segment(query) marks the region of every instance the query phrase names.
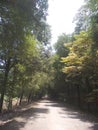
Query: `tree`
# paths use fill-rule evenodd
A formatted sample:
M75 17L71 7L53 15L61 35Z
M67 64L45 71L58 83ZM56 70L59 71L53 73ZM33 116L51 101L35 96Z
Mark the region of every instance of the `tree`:
M70 52L68 56L64 58L62 58L62 61L65 63L65 67L63 68L63 72L67 74L66 81L69 81L69 85L70 83L73 88L74 86L74 94L75 92L75 86L77 86L77 91L76 89L78 96L78 102L80 106L81 99L83 99L82 95L86 95L92 92L94 88L94 82L97 82L95 77L97 76L97 53L96 56L92 55L92 51L93 39L91 39L89 33L87 32L81 32L79 35L75 36L75 40L76 39L72 44L67 45L70 50ZM85 93L84 91L85 89Z
M64 97L65 89L66 88L65 85L66 87L65 82L65 75L66 74L62 73L62 69L64 65L64 64L60 62L62 56L65 57L68 55L69 51L69 49L65 47L64 48L64 43L68 44L66 43L71 42L72 38L72 37L71 35L61 34L63 35L59 36L57 41L54 46L56 51L56 53L53 57L53 61L54 75L54 79L52 81L54 82L51 82L51 86L49 88L49 95L53 98L59 98L57 99ZM59 96L62 95L64 96Z
M87 30L89 26L88 21L89 23L88 14L88 10L86 6L87 5L85 5L81 6L81 7L76 15L74 19L75 24L76 22L75 32L73 33L78 34L82 31L86 31Z
M34 37L35 34L37 40L38 40L41 42L43 42L43 33L41 33L39 32L43 32L45 29L46 25L45 21L43 24L42 19L45 20L46 20L47 11L48 5L47 0L45 0L42 2L41 0L31 1L33 0L18 1L20 0L14 1L10 0L8 1L1 1L0 4L0 14L1 12L0 21L0 61L2 69L2 77L0 77L2 79L1 96L0 108L0 112L2 111L2 107L4 98L4 96L10 83L9 80L9 78L11 74L14 70L16 66L16 65L21 63L23 65L23 63L22 63L24 58L28 58L26 57L26 53L28 57L30 56L29 53L31 53L31 52L32 45L30 45L31 48L28 48L29 46L29 44L28 43L26 44L26 41L29 33L30 36L32 32ZM30 50L28 52L26 49L26 45L28 49ZM32 62L32 60L30 61L29 59L29 62ZM40 34L40 38L39 39L39 34ZM44 38L45 40L45 36L44 34ZM31 37L28 38L31 39ZM46 45L46 40L45 43ZM32 59L31 56L30 58ZM32 42L30 43L32 44ZM35 49L34 47L33 49ZM21 62L20 61L21 59Z

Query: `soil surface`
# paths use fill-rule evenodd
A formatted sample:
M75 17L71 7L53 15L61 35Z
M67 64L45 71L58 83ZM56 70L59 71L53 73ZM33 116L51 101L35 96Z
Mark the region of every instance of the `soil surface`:
M89 115L79 111L75 110L71 108L67 105L64 105L60 103L55 102L55 101L46 100L42 100L35 104L34 103L29 105L28 106L23 108L17 112L13 113L14 114L9 115L9 118L3 117L0 118L1 126L0 125L0 130L98 130L98 119L93 116L89 114Z

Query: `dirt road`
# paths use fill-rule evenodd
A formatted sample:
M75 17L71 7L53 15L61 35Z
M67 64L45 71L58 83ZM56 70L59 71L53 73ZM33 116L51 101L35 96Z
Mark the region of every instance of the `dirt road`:
M67 106L62 105L62 104L47 100L43 100L39 102L37 103L39 104L31 105L23 109L17 116L10 120L5 124L2 126L0 126L0 130L98 130L98 124L96 118L92 117L91 115L89 116L86 114L79 112L76 111L72 109Z

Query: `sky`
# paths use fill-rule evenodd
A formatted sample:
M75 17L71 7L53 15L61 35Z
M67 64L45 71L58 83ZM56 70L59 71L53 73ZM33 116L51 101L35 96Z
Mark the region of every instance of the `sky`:
M76 14L78 10L81 6L82 5L84 0L49 0L49 5L48 14L47 21L48 23L51 27L52 38L51 43L53 44L57 41L57 37L63 33L69 34L73 32L74 31L75 23L73 23L73 18L74 20L75 14Z

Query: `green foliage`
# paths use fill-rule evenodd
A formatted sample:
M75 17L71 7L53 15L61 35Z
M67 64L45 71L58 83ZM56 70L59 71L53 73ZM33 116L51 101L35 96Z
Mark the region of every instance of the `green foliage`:
M86 60L87 62L87 57L88 57L91 51L92 41L89 36L87 32L81 32L80 35L75 36L75 40L76 39L71 45L67 47L70 49L70 52L68 56L64 58L62 58L62 62L66 63L65 64L65 68L62 70L67 73L72 73L70 72L77 74L74 72L81 73L82 69L84 66L83 62L84 63Z
M63 35L59 36L57 41L54 47L55 47L56 53L54 56L53 66L54 70L54 78L49 89L49 93L52 98L57 98L61 100L66 101L72 104L77 105L80 107L88 109L91 107L92 111L96 110L98 107L98 95L97 91L98 87L98 0L85 0L84 4L80 9L77 14L75 19L76 21L76 27L74 33L71 35L61 34ZM94 109L94 105L96 106Z
M59 55L57 56L63 57L61 56L65 56L69 53L68 52L67 48L64 48L64 44L72 41L72 36L71 35L61 34L63 35L59 36L57 41L54 46L57 54Z
M50 34L50 29L49 25L46 24L46 19L48 6L48 2L47 0L41 1L43 0L33 0L35 1L29 0L17 0L11 1L13 0L6 1L6 0L0 2L0 82L1 80L0 87L0 94L1 98L0 107L0 112L1 112L3 104L4 98L4 96L7 96L9 102L8 109L12 109L12 100L15 96L20 98L20 104L23 97L25 95L25 99L29 94L30 101L31 99L30 94L32 95L34 94L29 92L33 89L33 83L37 92L37 96L39 92L42 85L43 87L44 85L43 81L42 83L40 78L44 79L47 74L47 72L43 72L43 67L44 66L42 66L47 58L43 59L42 54L45 58L44 51L40 49L42 45L44 49L44 43L46 46L49 42L51 33ZM36 82L37 83L33 82L33 78L38 78ZM38 77L37 75L42 75L40 76Z
M53 57L53 64L52 62L53 66L53 71L54 69L53 75L54 73L53 78L51 84L48 89L49 95L53 98L59 98L59 95L63 95L65 92L65 74L62 73L62 69L64 65L64 63L61 63L60 60L62 56L63 56L63 57L68 55L69 49L66 47L64 47L64 44L69 44L67 43L72 41L72 37L71 35L61 34L63 35L59 36L57 41L54 46L56 51L56 53Z

